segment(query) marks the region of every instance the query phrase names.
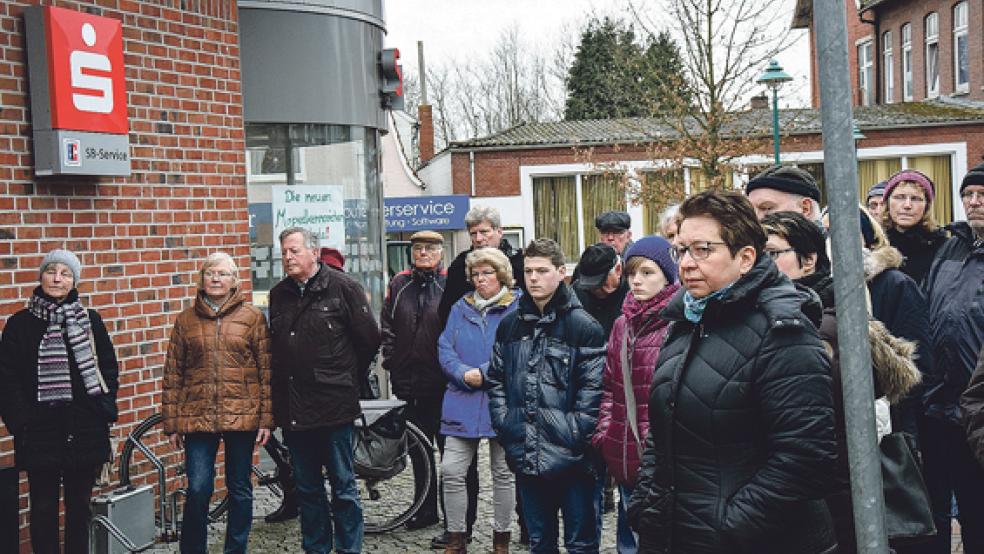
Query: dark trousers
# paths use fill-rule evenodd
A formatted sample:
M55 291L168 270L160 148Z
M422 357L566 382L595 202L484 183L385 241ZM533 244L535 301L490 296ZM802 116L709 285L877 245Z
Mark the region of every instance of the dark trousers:
M88 550L89 535L88 528L91 512L90 501L97 473L99 467L53 470L28 470L28 479L30 490L30 535L34 554L59 554L59 506L60 488L64 487L65 517L65 554L86 554Z
M15 553L19 551L19 471L13 467L6 469L0 469L0 552Z
M523 503L524 516L530 537L530 552L536 554L558 554L559 527L558 512L562 514L564 523L563 534L564 545L569 554L598 554L600 538L596 512L600 480L593 475L586 473L555 479L549 479L520 475L516 478Z
M951 519L952 499L955 495L965 554L984 554L984 471L974 457L968 445L964 429L957 425L930 418L920 418L920 443L924 465L924 477L931 500L938 535L935 540L919 549L924 554L949 554L951 550Z

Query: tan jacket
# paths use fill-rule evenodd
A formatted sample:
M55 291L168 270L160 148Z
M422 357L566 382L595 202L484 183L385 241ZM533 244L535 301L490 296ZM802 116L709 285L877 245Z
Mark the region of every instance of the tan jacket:
M201 292L193 305L179 314L172 333L164 368L163 409L165 433L247 431L273 427L270 380L270 337L265 318L260 310L245 303L241 289L236 289L217 314L205 301Z

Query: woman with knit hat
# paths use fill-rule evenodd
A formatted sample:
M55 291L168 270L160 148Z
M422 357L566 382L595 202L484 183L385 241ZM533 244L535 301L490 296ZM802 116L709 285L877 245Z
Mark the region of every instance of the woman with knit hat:
M880 223L885 230L890 243L901 252L905 259L901 269L915 281L921 284L929 270L931 262L947 237L944 231L937 225L932 212L935 190L933 182L924 174L915 170L907 169L898 172L886 181L883 196L883 207L880 214Z
M27 471L30 488L30 527L33 552L37 554L59 554L59 489L64 488L65 518L65 554L88 552L88 531L91 493L101 465L110 460L109 426L118 416L116 401L118 369L115 352L108 333L98 313L81 306L77 286L80 280L81 262L71 251L56 249L45 255L40 267L40 285L34 290L27 307L9 318L0 339L0 413L14 439L17 465Z
M680 286L677 282L677 269L669 254L670 245L663 237L647 236L634 243L626 252L625 271L630 290L623 303L622 314L615 322L608 344L607 359L603 377L603 393L598 422L591 443L602 455L609 471L619 486L620 497L617 522L617 551L621 554L638 552L638 543L626 520L625 507L634 487L649 426L648 399L653 372L665 335L667 322L659 318L659 314Z

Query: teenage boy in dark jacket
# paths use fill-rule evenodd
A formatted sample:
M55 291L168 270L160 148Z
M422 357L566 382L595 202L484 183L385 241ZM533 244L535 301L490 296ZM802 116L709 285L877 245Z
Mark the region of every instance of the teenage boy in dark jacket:
M557 243L549 239L536 239L525 250L524 269L528 294L521 298L518 309L503 320L499 326L487 377L492 424L514 473L523 502L524 518L529 531L531 552L558 552L558 509L564 517L564 543L569 553L597 553L599 546L595 497L598 469L591 452L590 439L597 422L601 396L606 337L600 326L582 307L565 281L564 254Z

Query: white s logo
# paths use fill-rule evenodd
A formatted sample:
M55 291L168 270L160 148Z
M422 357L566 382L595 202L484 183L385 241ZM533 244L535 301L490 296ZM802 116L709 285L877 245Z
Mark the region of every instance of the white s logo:
M83 70L93 70L105 72L111 71L112 65L108 57L102 54L77 50L70 53L71 83L73 89L84 89L96 91L100 94L73 92L72 96L74 107L80 111L100 113L112 113L114 104L113 91L113 82L110 77L87 74ZM95 44L96 38L95 31L91 24L85 23L82 28L82 38L86 45L91 47Z

